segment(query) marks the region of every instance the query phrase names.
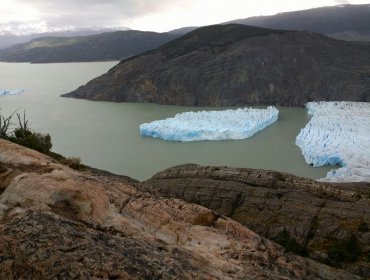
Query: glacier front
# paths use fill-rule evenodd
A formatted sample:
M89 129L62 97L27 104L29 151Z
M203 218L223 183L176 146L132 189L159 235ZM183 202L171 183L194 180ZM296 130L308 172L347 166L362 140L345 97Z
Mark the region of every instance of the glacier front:
M16 95L21 93L25 91L23 89L19 89L10 91L2 89L0 89L0 96L3 96Z
M157 120L150 123L145 123L140 125L140 131L141 135L159 138L169 141L180 141L217 140L240 139L249 138L259 131L277 121L279 112L276 108L271 106L266 109L243 108L234 110L212 111L188 112L176 114L175 117L162 120Z
M339 169L328 172L327 177L320 180L322 181L341 182L370 181L370 103L354 102L309 102L306 106L308 110L308 114L312 115L310 122L301 131L296 139L296 143L300 148L307 163L316 167L326 165L341 165Z

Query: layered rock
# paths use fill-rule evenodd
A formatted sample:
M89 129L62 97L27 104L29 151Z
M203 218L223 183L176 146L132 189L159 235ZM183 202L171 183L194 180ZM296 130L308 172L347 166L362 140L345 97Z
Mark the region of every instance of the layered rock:
M132 279L356 279L357 277L345 271L337 270L310 260L285 252L282 247L262 237L238 223L202 206L171 198L162 198L140 191L124 177L78 172L67 167L46 156L0 139L0 181L4 190L0 198L0 279L48 279L52 278L67 279Z
M141 184L140 188L164 197L174 197L204 206L237 221L265 237L278 241L288 249L316 260L344 268L360 275L370 277L370 183L346 183L339 184L325 183L277 172L237 168L217 167L205 167L194 165L184 165L165 170L156 174L149 180Z
M318 34L300 31L294 32L267 29L233 24L211 26L200 28L166 44L157 49L123 61L103 75L63 96L93 100L123 102L149 102L163 104L202 106L259 105L302 106L309 101L345 100L350 101L370 101L370 44L364 43L347 42L333 39Z

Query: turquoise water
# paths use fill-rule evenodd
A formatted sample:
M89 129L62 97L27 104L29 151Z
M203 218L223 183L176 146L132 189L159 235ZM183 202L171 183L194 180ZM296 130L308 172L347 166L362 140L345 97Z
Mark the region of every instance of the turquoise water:
M92 63L29 64L17 63L0 63L0 88L9 89L22 88L26 91L22 95L0 97L0 112L5 115L12 113L16 109L25 110L32 129L44 133L50 133L53 141L53 151L68 156L79 156L85 164L115 173L129 176L140 180L147 179L157 172L171 166L187 163L268 169L286 172L312 178L324 177L331 167L314 168L306 164L298 147L294 144L295 138L309 120L305 109L279 107L280 115L277 122L249 139L226 141L207 141L182 143L142 137L139 133L138 124L172 116L177 113L192 110L199 110L203 108L195 108L149 104L140 104L97 102L59 97L62 94L71 91L95 77L103 73L117 63L111 62Z

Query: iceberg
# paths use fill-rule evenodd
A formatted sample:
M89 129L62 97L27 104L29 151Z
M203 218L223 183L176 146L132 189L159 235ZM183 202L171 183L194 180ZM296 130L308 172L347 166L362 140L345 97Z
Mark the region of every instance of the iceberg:
M366 181L370 183L370 103L354 102L310 102L305 106L308 110L308 114L312 115L310 122L302 129L296 139L296 143L300 148L307 163L316 167L327 165L341 165L339 169L330 171L325 178L320 179L320 181L339 182L351 182Z
M6 90L2 89L0 89L0 96L16 95L20 94L21 93L25 91L22 89L18 89L11 91Z
M271 106L266 109L259 109L247 108L232 110L188 112L176 114L175 117L162 120L157 120L150 123L145 123L140 125L140 133L144 136L150 136L156 138L160 138L169 141L181 141L218 140L241 139L249 138L259 131L277 121L279 112L276 108Z

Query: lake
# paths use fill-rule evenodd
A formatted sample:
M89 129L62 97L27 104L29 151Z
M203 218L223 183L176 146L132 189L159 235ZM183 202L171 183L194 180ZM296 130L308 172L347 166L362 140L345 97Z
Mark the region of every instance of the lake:
M90 63L30 64L22 63L0 63L0 88L11 90L22 87L25 91L22 95L0 97L0 113L7 116L18 109L20 113L25 110L31 129L43 133L51 133L54 151L65 156L79 156L84 164L141 180L147 179L159 171L172 166L185 163L266 169L281 171L312 178L324 177L332 167L314 168L306 164L300 150L295 144L295 138L309 120L305 108L296 108L278 107L280 114L277 122L249 139L225 141L177 142L168 142L158 139L142 137L139 133L139 124L172 116L178 112L201 110L206 108L196 108L147 104L97 102L59 97L60 95L71 91L95 77L104 73L118 62L96 62Z

